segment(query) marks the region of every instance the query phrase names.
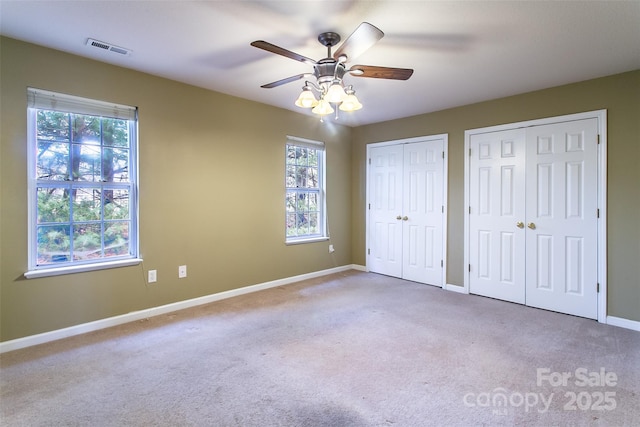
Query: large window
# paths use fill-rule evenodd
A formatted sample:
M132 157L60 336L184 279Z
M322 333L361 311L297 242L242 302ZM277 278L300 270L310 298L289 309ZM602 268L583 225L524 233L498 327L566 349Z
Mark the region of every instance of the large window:
M298 138L288 137L286 148L286 169L285 173L286 191L286 243L295 243L326 239L325 210L324 160L325 156L324 147L322 143Z
M28 89L29 229L29 277L37 275L38 270L55 270L52 274L60 274L83 266L85 270L105 267L137 258L137 224L136 169L137 125L135 108L33 89Z

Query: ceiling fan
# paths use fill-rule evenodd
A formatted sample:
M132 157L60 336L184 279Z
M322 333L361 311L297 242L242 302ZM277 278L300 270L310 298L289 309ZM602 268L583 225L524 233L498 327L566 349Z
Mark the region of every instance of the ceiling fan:
M332 55L332 50L341 40L340 35L334 32L323 32L318 37L318 41L327 48L327 57L317 61L262 40L251 42L252 46L313 66L313 73L303 73L262 85L261 88L273 88L305 78L315 77L316 82L306 81L303 90L295 104L304 108L311 108L314 113L321 115L329 114L334 111L330 104L340 104L340 109L344 111L354 111L363 107L355 96L355 92L352 85L345 85L343 79L347 74L358 77L362 77L397 80L408 80L413 73L412 69L362 65L353 65L347 67L347 63L363 53L381 39L385 35L381 30L369 23L363 21Z

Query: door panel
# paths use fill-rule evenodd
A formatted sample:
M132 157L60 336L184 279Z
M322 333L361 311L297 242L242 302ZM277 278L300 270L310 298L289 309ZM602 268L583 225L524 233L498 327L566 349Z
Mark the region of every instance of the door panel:
M515 234L511 232L501 232L501 257L500 261L501 269L501 274L500 278L501 282L509 283L513 283L515 278L514 273L514 255L513 251Z
M507 131L472 135L470 142L471 153L470 160L470 234L469 238L470 282L470 292L472 293L520 303L525 303L525 231L517 225L525 220L525 136L523 130L509 130Z
M443 232L443 139L404 144L404 178L403 240L408 243L403 246L403 278L442 287L442 252L443 244L442 240Z
M597 159L597 118L532 127L527 130L527 193L535 196L528 199L527 212L527 222L534 225L526 230L528 242L532 247L527 249L527 282L526 299L527 305L595 319L597 318Z
M369 226L370 230L370 244L369 269L374 272L398 277L402 275L402 220L396 218L402 214L402 192L403 150L402 145L371 148L370 154L371 162L369 172L370 194Z

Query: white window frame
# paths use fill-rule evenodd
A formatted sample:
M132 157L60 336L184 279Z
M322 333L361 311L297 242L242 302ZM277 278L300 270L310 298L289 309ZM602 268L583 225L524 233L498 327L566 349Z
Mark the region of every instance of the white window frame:
M134 265L143 262L139 257L138 227L138 139L137 108L32 88L28 88L27 133L28 185L28 271L23 274L27 279ZM77 261L67 261L59 265L51 264L38 265L37 218L37 187L54 185L55 181L38 180L36 176L37 160L37 122L36 117L38 109L129 120L129 147L128 184L98 183L93 182L88 185L117 189L118 184L129 191L129 213L130 217L129 240L129 254L111 257ZM74 182L73 188L82 187L81 182ZM102 215L99 222L104 222Z
M289 245L325 241L329 239L327 223L326 194L326 150L323 142L292 136L287 136L285 147L285 195L284 199L285 207L285 244ZM288 187L286 181L286 172L287 168L286 155L288 145L293 145L318 150L318 177L319 191L318 189L320 211L319 226L319 233L297 236L287 236L286 220L288 213L286 209L286 195L288 191L297 187Z

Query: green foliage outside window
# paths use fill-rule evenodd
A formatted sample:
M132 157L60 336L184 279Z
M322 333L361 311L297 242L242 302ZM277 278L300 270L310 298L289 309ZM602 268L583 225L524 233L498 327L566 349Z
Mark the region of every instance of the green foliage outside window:
M36 166L37 218L36 224L38 265L109 257L130 254L129 232L131 227L129 178L130 150L129 120L45 110L36 110Z
M320 177L320 171L321 163L319 158L321 150L303 146L286 144L286 173L285 177L286 185L286 237L296 237L319 236L322 232L321 228Z

